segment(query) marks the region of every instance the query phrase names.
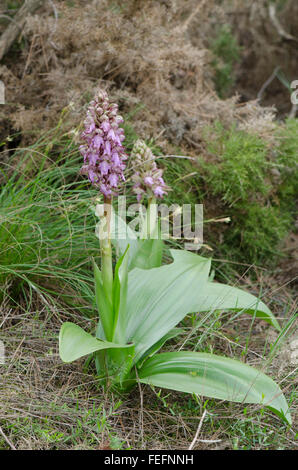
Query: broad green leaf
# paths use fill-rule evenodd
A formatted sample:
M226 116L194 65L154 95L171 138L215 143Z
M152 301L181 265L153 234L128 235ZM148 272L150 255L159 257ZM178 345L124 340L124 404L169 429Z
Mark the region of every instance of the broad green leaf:
M134 269L129 273L127 307L127 313L128 317L126 335L126 341L132 341L136 346L136 361L142 357L147 350L183 319L186 314L194 312L202 312L208 310L242 310L263 318L279 329L278 323L266 305L254 296L239 289L221 284L212 283L208 281L210 266L210 260L189 252L180 250L170 250L175 262L168 265L148 270Z
M194 299L196 293L207 281L210 268L210 260L189 252L178 250L170 250L175 262L168 265L148 270L134 269L129 273L127 304L127 317L126 342L131 341L136 345L136 360L143 356L146 351L182 320L187 313L196 311L197 304Z
M261 301L253 295L241 289L223 284L211 282L207 282L196 296L198 305L197 311L202 312L208 311L225 310L244 311L266 321L280 331L280 326L269 308Z
M136 235L125 222L121 217L114 213L113 212L112 225L112 239L113 243L119 250L122 256L125 252L128 245L130 246L129 253L129 261L128 265L130 270L136 267L143 269L149 269L161 266L163 246L163 241L159 238L139 239ZM158 226L156 226L156 230L158 231Z
M113 287L113 304L114 315L113 323L114 321L112 340L117 342L121 342L125 341L126 321L127 294L128 276L129 247L129 246L129 244L124 254L118 261L115 268L115 271Z
M96 330L96 336L98 339L105 340L105 335L102 324L100 319L99 318Z
M145 224L149 224L145 233L151 233L148 237L138 239L138 249L131 263L131 269L135 267L143 269L150 269L160 267L162 263L162 258L163 248L164 244L162 238L161 240L160 226L159 222L156 224L157 216L156 208L154 205L154 212L149 216L148 207L147 209L146 220ZM153 217L154 225L155 226L151 227L149 221L151 216Z
M103 285L102 276L101 272L95 262L93 262L94 268L95 291L96 297L96 301L99 314L100 318L100 322L102 329L104 333L105 339L110 340L112 339L113 331L113 307L111 303L107 297Z
M145 269L150 269L160 267L162 262L163 242L161 239L138 239L138 249L134 257L131 261L130 265L130 269L136 268Z
M152 356L163 347L163 346L167 341L176 337L184 333L186 329L182 328L174 328L171 330L164 336L147 350L144 356L140 359L138 363L138 367L142 364L143 364L145 360Z
M65 362L72 362L83 356L90 354L97 351L112 348L131 348L133 345L119 344L100 340L97 338L86 332L80 327L70 322L65 322L60 329L59 340L59 352L61 359Z
M146 361L138 372L140 382L149 384L154 386L202 395L208 397L236 402L259 404L268 407L291 425L291 416L287 402L279 386L270 378L258 370L239 361L207 353L183 352L164 353L158 354Z
M113 211L113 216L111 219L111 238L114 245L119 249L120 255L124 255L126 251L128 244L129 246L129 266L134 258L139 248L138 243L138 239L135 233L130 228L123 219L119 216Z

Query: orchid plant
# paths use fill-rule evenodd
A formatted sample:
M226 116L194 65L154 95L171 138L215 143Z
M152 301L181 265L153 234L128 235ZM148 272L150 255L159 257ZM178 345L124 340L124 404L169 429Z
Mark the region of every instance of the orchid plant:
M96 334L90 334L74 323L67 322L62 325L59 337L60 358L65 362L72 362L84 356L95 359L97 374L105 383L124 391L139 383L236 402L257 404L270 409L291 425L291 417L287 402L279 386L264 373L242 362L213 354L189 351L159 352L165 343L183 332L178 326L185 316L191 313L200 315L198 324L202 324L205 312L231 311L244 312L264 320L280 331L280 326L272 313L264 303L249 293L234 287L213 282L210 275L211 260L185 250L170 249L170 253L173 261L169 264L162 265L163 240L150 238L151 231L158 230L158 224L149 225L148 238L138 238L125 226L127 237L114 240L119 256L114 265L111 236L112 212L112 198L118 195L120 182L125 180L124 174L126 155L123 145L124 133L119 124L123 121L115 104L111 104L106 93L101 90L90 104L87 112L80 150L84 158L82 173L88 175L89 180L104 196L104 211L99 230L100 234L101 270L94 262L95 294L99 317ZM137 141L131 155L136 165L133 182L138 201L148 195L148 216L152 201L163 196L169 190L162 177L162 171L158 169L152 153L143 142ZM118 217L118 225L124 224Z

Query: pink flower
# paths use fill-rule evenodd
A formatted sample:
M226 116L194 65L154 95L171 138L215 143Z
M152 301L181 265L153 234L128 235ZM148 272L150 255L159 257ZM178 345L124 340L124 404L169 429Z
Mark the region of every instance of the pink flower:
M99 168L101 173L102 176L103 174L103 176L108 174L110 169L110 165L105 160L103 161L99 164Z
M125 138L123 129L118 126L123 122L123 118L118 115L118 106L110 102L106 92L100 90L89 105L86 118L84 122L84 130L81 135L83 143L78 149L84 158L84 164L81 169L81 174L88 175L89 181L102 192L104 196L109 197L114 194L117 189L119 181L125 181L123 172L125 168L125 161L127 158L122 142Z
M159 186L157 186L153 191L155 196L158 197L163 197L164 193L163 189Z
M139 202L141 201L143 196L162 198L167 193L170 188L166 185L162 177L163 170L159 169L158 168L155 161L155 157L149 147L141 140L137 140L134 145L131 155L131 159L133 160L136 170L132 178L134 184L133 189Z
M89 163L94 166L95 166L98 159L98 155L96 153L90 152L88 156L89 160Z
M104 132L108 132L110 128L110 125L108 121L103 121L102 125L101 123L101 128Z
M150 176L146 176L144 179L144 183L149 186L152 186L154 183L154 181L152 177Z
M109 177L109 182L112 187L116 187L118 183L118 176L115 174L111 174Z
M99 135L97 133L93 139L93 145L95 149L99 149L103 143L103 138Z

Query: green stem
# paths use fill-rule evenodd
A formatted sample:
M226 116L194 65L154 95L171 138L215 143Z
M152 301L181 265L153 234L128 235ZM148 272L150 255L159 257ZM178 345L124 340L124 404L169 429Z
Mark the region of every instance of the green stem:
M103 285L107 298L112 306L113 277L112 255L112 251L110 235L111 213L111 207L112 200L105 197L104 200L104 215L106 222L105 230L106 236L100 240L101 252L101 263L102 273Z
M156 204L156 200L155 197L151 197L148 202L147 213L146 217L147 219L147 238L149 238L150 239L152 234L153 234L156 224L156 211L153 211L151 207L153 205L151 204Z

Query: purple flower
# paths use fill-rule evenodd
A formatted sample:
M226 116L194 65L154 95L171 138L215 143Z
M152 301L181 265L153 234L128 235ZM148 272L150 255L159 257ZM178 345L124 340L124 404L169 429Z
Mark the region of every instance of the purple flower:
M111 145L110 141L107 140L104 145L104 149L105 155L106 153L109 157L111 154Z
M111 174L109 177L109 181L111 186L113 187L117 187L118 181L118 176L115 174Z
M108 133L108 138L114 142L115 142L116 138L116 136L114 130L111 128Z
M96 183L96 182L98 178L97 179L97 174L91 167L90 169L89 167L88 172L89 179L93 184Z
M104 121L101 125L101 129L105 132L109 132L110 128L110 125L108 121Z
M89 126L87 122L87 127L85 128L85 132L86 134L90 134L94 131L95 127L95 126L94 122L91 122Z
M105 176L106 175L108 174L110 169L110 165L105 160L103 161L99 164L99 169L101 173L101 175Z
M112 162L117 166L119 166L121 163L121 161L117 152L113 152L112 155Z
M158 197L163 197L164 193L165 193L161 187L162 186L159 186L155 187L153 191L155 196Z
M149 147L141 140L137 140L134 145L131 155L131 158L133 162L136 170L132 178L134 184L133 189L139 202L142 200L143 196L154 197L161 198L167 193L170 188L166 185L162 177L163 170L159 169L158 168L155 161L155 157Z
M112 192L111 189L109 189L106 185L102 183L101 185L100 183L100 190L103 194L104 196L108 197L110 196Z
M84 156L86 153L87 149L86 145L80 145L79 148L80 153Z
M106 92L100 90L89 105L86 118L84 122L84 130L81 135L83 143L78 149L84 158L84 164L81 169L81 174L87 175L90 182L102 192L105 197L110 197L116 193L119 181L125 181L123 172L125 168L125 161L127 158L122 142L125 138L123 129L118 126L123 122L123 118L118 115L118 106L110 102Z
M91 165L95 166L98 159L98 155L95 153L90 152L89 156L88 154L89 162Z
M152 186L154 183L154 181L152 177L150 176L146 176L144 179L144 183L149 186Z
M93 139L93 144L94 148L98 150L101 146L103 143L103 138L99 135L97 133Z

